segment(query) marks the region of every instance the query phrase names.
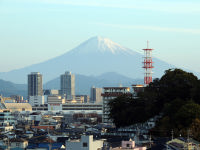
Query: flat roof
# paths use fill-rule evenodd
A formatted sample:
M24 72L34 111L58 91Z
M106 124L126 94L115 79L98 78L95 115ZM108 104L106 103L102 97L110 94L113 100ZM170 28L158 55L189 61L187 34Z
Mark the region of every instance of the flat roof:
M21 108L31 109L32 111L32 106L28 103L4 103L7 109L23 109Z
M102 87L105 89L130 89L130 87Z

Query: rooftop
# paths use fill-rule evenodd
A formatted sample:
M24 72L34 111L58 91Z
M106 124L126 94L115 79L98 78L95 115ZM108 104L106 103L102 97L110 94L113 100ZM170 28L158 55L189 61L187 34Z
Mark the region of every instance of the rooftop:
M131 89L128 87L102 87L105 89Z

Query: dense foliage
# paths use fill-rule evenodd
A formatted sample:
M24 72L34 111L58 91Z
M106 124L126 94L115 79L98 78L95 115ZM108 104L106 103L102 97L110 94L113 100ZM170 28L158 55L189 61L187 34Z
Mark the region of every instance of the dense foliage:
M143 111L144 101L137 101L132 99L134 98L124 95L123 95L109 102L110 108L110 118L112 118L114 122L117 127L125 126L133 124L140 122L144 122L147 118L148 114L145 114L145 111ZM141 115L136 115L136 114L140 114ZM144 117L141 117L142 116Z
M180 69L168 69L165 73L160 79L156 79L146 87L144 91L139 93L137 98L134 98L125 96L119 97L113 100L109 103L110 109L110 118L112 118L117 127L127 126L132 124L144 122L148 119L157 115L162 114L162 118L158 122L156 127L153 131L163 131L158 134L169 135L172 129L174 130L175 134L179 135L180 134L184 135L188 129L195 130L200 126L199 124L198 127L194 126L200 122L200 82L197 77L190 73L184 71ZM198 134L195 131L195 134L200 135L200 133ZM199 137L194 137L197 139Z

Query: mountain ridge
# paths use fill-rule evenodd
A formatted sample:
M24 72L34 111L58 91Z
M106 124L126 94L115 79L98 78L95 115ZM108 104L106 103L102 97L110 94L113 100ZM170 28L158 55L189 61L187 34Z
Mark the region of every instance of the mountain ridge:
M105 73L101 75L97 76L87 76L79 74L75 74L75 88L76 94L87 95L91 94L90 93L90 88L93 86L101 88L105 86L119 86L121 83L123 86L127 86L129 87L134 83L142 83L143 81L143 79L132 79L114 72L108 72L110 73ZM8 97L11 95L19 95L24 96L25 100L27 97L27 84L16 84L9 81L5 81L0 79L0 94L1 94L6 97ZM43 85L43 89L60 89L60 77L56 77L55 79L51 80Z
M124 47L106 38L97 37L93 37L82 43L73 49L67 52L62 55L55 57L41 63L35 64L19 69L14 70L7 72L0 73L0 79L11 81L15 83L27 83L27 75L31 72L39 72L43 75L43 79L44 83L45 83L53 79L62 74L66 71L71 71L72 73L85 75L89 76L92 75L96 76L103 73L108 72L115 72L121 74L130 78L143 78L143 74L144 72L142 68L143 55L132 50ZM153 58L155 68L153 70L154 73L153 78L161 77L164 73L165 70L171 68L175 68L175 66L169 64L163 61L156 58Z
M88 76L79 74L75 74L75 87L76 95L82 94L83 95L87 94L86 95L90 94L90 90L92 86L99 87L97 88L102 88L108 86L113 86L117 87L121 85L124 86L131 87L132 84L141 84L143 83L143 79L132 79L117 73L113 72L109 72L107 73L105 73L98 76ZM47 89L60 89L60 77L58 77L44 84L44 88ZM108 75L109 74L109 77Z

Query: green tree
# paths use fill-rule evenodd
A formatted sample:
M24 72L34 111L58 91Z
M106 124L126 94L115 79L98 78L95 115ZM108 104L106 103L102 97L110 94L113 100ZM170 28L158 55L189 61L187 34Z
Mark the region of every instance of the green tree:
M195 103L191 101L187 103L180 108L177 112L177 113L174 114L175 118L174 123L175 124L177 128L188 128L192 123L195 119L200 119L200 105Z
M185 129L190 126L194 119L199 118L200 114L200 109L198 104L200 104L200 82L196 76L191 73L186 72L180 69L170 69L165 71L165 73L160 79L156 79L145 88L144 91L139 93L137 98L133 98L125 96L119 97L109 102L110 110L110 118L113 120L117 127L130 125L143 122L152 117L159 114L163 114L163 118L158 121L157 127L159 130L164 131L173 129L178 132L181 131L185 132Z
M180 69L173 69L175 70L170 69L165 72L165 74L161 77L160 82L160 92L162 92L162 98L169 101L173 100L177 98L185 99L189 99L192 97L191 93L192 89L194 89L195 88L197 84L198 78L191 73L186 72Z
M190 127L191 131L191 134L193 138L199 141L200 141L200 119L198 118L197 118L194 120L193 121Z
M155 109L154 110L155 114L157 114L162 111L163 111L164 108L166 103L169 103L176 99L181 99L181 101L187 101L191 99L195 101L199 101L200 95L200 94L197 93L200 92L198 85L200 88L200 86L198 78L191 73L186 72L180 69L168 69L170 70L166 70L164 75L159 79L155 80L146 87L144 92L140 98L145 99L149 101L149 103L153 104Z
M144 122L147 118L145 112L145 106L144 101L139 101L129 96L125 95L118 97L110 101L108 104L110 108L110 111L109 116L113 121L117 127L121 127L131 125L137 123Z

